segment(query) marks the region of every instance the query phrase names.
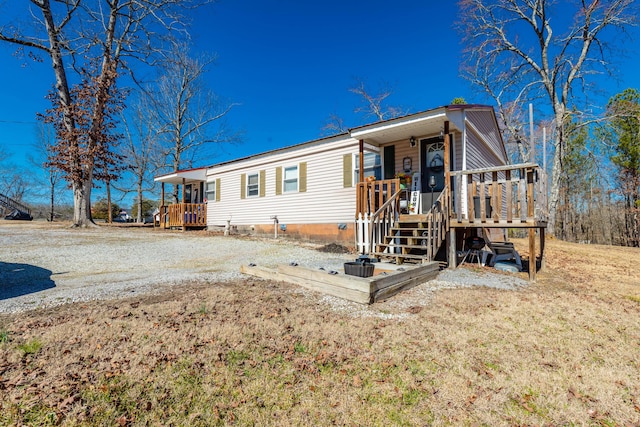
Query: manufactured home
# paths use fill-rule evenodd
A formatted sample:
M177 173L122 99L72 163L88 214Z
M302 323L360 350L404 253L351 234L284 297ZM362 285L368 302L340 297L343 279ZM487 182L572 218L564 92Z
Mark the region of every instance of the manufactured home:
M161 207L159 226L165 228L228 228L258 235L282 235L302 239L355 245L360 253L382 258L387 257L398 263L440 260L454 267L469 236L482 235L482 230L493 228L523 228L529 230L529 245L533 267L536 259L536 232L540 242L540 262L543 254L544 232L546 225L546 192L544 171L536 164L509 164L507 155L493 108L485 105L449 105L352 129L344 133L202 168L178 171L155 178L162 183L162 198L164 206L166 183L181 186L181 201ZM529 268L534 279L536 268Z

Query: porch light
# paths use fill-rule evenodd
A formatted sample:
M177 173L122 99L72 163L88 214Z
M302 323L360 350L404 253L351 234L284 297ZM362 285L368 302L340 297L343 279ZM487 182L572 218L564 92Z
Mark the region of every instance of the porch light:
M435 204L434 195L434 189L436 185L436 179L434 175L431 175L429 179L429 186L431 190L431 203L432 209Z
M416 140L414 136L411 136L410 139L410 147L412 147L412 148L416 146Z

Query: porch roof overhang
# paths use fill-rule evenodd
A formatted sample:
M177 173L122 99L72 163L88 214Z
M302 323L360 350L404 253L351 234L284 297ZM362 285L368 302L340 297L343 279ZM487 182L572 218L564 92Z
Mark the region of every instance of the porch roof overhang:
M196 168L198 169L193 169L178 171L174 172L154 178L154 181L158 182L181 185L185 182L202 181L206 181L206 168Z
M446 107L441 107L436 109L398 118L359 127L350 130L350 134L354 139L363 140L372 145L378 145L410 138L412 136L417 137L429 135L439 134L442 129L444 121L448 120Z

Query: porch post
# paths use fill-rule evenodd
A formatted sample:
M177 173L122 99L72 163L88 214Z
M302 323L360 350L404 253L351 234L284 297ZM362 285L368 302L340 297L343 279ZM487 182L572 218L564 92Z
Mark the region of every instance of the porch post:
M445 121L444 124L444 159L445 181L446 185L448 188L449 194L451 194L450 169L450 139L449 135L450 125L449 121ZM449 196L449 201L451 198Z
M161 205L159 211L159 222L158 227L164 229L166 224L165 214L166 216L165 207L165 182L161 182ZM154 227L155 225L155 218L154 220Z
M449 218L447 218L447 224L449 224L452 210L451 184L450 163L450 138L449 134L450 128L450 121L444 121L444 127L443 131L444 135L444 161L445 183L446 189L448 193L448 197L446 198L448 206L446 207L445 211ZM456 230L449 225L449 229L447 235L448 244L447 259L449 268L454 269L458 266L457 265Z
M364 182L364 140L359 140L359 182Z
M451 226L447 234L448 251L447 256L448 254L448 268L453 269L457 268L457 259L456 236L456 229Z
M185 178L182 178L182 187L181 204L179 212L180 212L180 218L181 230L184 232L186 229L186 211L185 206L186 200L185 196L186 180Z
M540 255L541 267L540 269L542 272L545 268L545 258L544 254L545 244L545 228L540 227L539 231L540 241Z
M536 232L535 228L529 228L529 279L532 283L536 281L537 260L536 251L535 236Z

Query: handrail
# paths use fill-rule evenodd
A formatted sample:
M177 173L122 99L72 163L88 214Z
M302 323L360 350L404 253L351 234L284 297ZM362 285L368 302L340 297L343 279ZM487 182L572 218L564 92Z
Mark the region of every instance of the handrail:
M443 190L427 215L427 218L430 222L433 235L431 240L432 244L429 252L430 252L429 257L432 261L435 256L442 243L446 238L446 233L449 229L449 225L450 217L449 213L450 209L450 194L448 186L446 184ZM433 212L435 207L437 207L437 211ZM436 218L436 216L440 216L440 218Z
M397 208L399 204L399 199L403 190L399 189L369 218L369 241L371 246L368 248L369 254L377 243L374 239L374 229L378 231L379 237L384 236L390 227L390 223L389 221L383 226L383 230L379 230L374 228L374 224L380 223L380 220L383 216L394 221L397 216Z
M30 216L31 214L31 209L25 205L21 203L16 201L5 195L0 193L0 204L1 204L7 208L12 209L16 209L29 214Z
M393 202L397 202L403 190L399 190L395 193L374 213L372 217L379 217L382 212Z

